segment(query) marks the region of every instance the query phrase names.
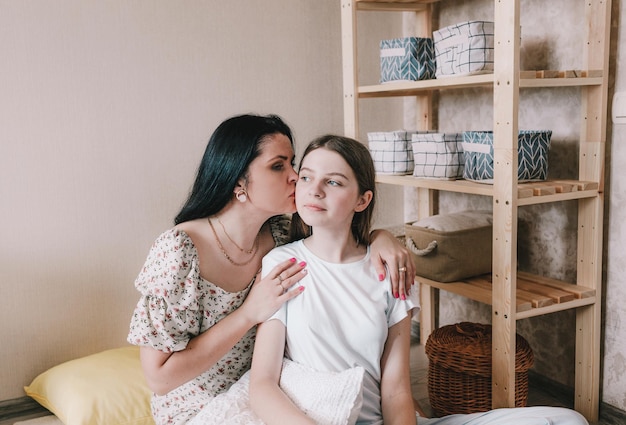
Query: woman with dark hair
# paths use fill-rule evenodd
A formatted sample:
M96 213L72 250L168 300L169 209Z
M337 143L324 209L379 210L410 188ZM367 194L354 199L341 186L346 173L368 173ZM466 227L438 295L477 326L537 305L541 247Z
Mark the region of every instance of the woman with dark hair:
M244 183L247 178L246 173L248 166L261 152L261 142L266 136L274 134L281 135L287 138L293 150L293 138L290 128L277 116L270 115L266 117L253 115L244 115L230 118L225 121L215 130L208 143L199 167L196 179L188 199L175 219L176 224L216 214L222 210L232 199L232 193L223 189L238 186L238 180L243 176ZM239 189L245 191L245 185L241 185Z
M295 212L295 188L297 175L294 169L294 144L291 129L277 116L241 115L228 119L219 125L209 140L188 199L175 219L176 226L157 237L135 284L141 295L131 320L128 342L140 346L141 363L148 385L153 390L152 409L156 424L184 424L193 418L212 397L227 390L250 366L257 324L265 321L288 300L300 295L305 287L293 288L307 272L305 263L293 257L280 262L263 279L259 274L262 258L274 247L288 242L289 214ZM413 282L415 271L409 253L387 232L376 231L372 236L372 256L380 281L388 274L393 282L392 290L395 298L404 298Z

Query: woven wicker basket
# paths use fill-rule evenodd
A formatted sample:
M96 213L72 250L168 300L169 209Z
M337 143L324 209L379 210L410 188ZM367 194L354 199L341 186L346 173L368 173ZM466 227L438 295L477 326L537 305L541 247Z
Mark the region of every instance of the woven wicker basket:
M463 413L464 414L492 410L491 384L492 361L491 342L491 325L463 322L438 328L430 335L425 346L425 350L429 360L428 379L428 388L430 403L434 414L439 417L451 414ZM526 407L528 396L528 372L534 361L533 353L527 341L521 335L516 335L515 380L515 407Z

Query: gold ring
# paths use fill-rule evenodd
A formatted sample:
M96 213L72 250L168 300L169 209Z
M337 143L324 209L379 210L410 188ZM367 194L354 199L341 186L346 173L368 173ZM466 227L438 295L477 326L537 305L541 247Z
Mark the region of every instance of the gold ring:
M407 271L407 269L404 265L402 268L401 266L398 270L399 272L403 272L402 273Z

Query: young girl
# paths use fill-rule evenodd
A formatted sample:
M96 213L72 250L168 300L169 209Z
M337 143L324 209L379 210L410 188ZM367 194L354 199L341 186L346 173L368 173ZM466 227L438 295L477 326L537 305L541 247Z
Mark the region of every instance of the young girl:
M306 238L274 249L263 260L263 276L286 259L294 257L307 261L308 274L299 282L307 288L304 294L285 303L277 313L258 327L250 377L250 405L257 416L267 424L316 424L313 420L297 407L279 386L283 356L316 370L324 372L341 372L358 366L364 368L363 389L363 403L356 424L413 425L417 421L410 385L409 355L410 345L410 317L419 310L416 291L399 299L393 296L388 285L378 284L369 249L369 228L375 199L374 168L368 150L361 144L349 138L330 135L314 140L306 150L302 159L296 191L297 214L293 217L294 240ZM536 407L501 409L467 415L454 415L431 419L419 417L419 425L580 425L588 423L578 412L563 408L538 406ZM284 278L280 273L274 280L277 286L282 286Z
M311 143L304 153L296 187L296 205L298 213L293 216L294 239L306 238L272 250L263 260L263 274L285 260L294 256L307 262L308 274L299 282L307 288L305 294L284 304L277 314L258 328L250 380L250 403L255 412L265 423L314 424L312 420L293 404L278 386L284 355L294 361L321 371L339 372L358 365L365 369L363 384L363 405L357 421L370 424L409 425L416 421L410 385L409 357L410 349L410 318L418 311L417 290L405 297L394 298L389 285L379 284L370 256L369 243L370 224L375 202L375 172L369 151L357 141L340 136L324 136ZM280 274L275 281L281 283Z

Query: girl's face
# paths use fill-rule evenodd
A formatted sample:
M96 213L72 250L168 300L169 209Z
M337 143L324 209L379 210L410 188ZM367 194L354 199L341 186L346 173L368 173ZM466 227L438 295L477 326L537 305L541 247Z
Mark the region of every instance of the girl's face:
M289 138L282 134L268 135L261 146L261 154L251 162L248 169L248 178L244 185L248 194L248 201L258 209L267 213L271 216L288 213L293 213L295 209L295 185L297 178L297 174L293 168L294 154ZM236 187L235 192L240 188Z
M296 188L296 204L299 215L306 224L313 227L325 227L350 228L354 213L364 210L368 205L372 197L372 192L368 191L361 195L359 191L358 183L353 171L346 161L336 152L323 148L319 148L312 151L303 159Z

